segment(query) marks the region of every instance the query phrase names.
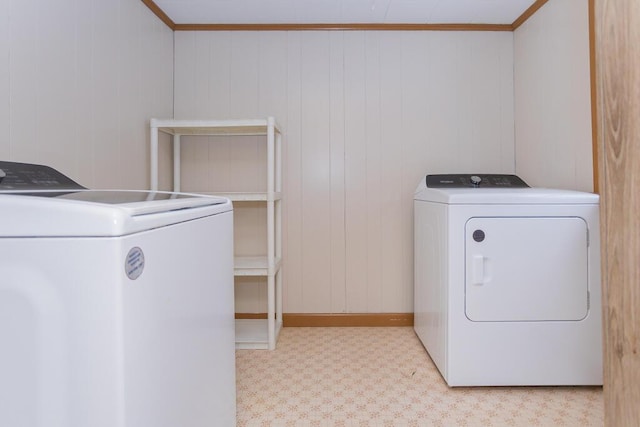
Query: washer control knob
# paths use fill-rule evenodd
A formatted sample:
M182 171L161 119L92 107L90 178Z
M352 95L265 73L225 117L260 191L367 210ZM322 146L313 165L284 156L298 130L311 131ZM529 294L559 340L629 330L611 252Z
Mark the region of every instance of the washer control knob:
M475 186L479 186L482 180L482 178L476 175L472 175L470 178L471 184Z

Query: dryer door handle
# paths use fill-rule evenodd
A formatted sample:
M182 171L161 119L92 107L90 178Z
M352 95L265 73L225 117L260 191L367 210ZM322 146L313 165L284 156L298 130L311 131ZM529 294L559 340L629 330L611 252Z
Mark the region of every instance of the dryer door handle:
M485 260L484 256L480 255L472 255L472 285L483 285L484 283L485 272L484 270Z

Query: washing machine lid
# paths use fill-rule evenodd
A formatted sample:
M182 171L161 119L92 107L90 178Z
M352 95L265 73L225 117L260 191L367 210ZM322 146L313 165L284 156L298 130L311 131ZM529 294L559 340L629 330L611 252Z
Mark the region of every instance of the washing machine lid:
M11 191L0 192L0 237L55 237L122 236L231 211L232 207L231 202L225 198L184 193L158 192L126 190L93 190L61 191L40 190L27 192Z
M54 237L121 236L214 215L232 210L231 202L226 198L184 193L160 192L126 190L89 190L55 169L45 165L0 161L0 237Z

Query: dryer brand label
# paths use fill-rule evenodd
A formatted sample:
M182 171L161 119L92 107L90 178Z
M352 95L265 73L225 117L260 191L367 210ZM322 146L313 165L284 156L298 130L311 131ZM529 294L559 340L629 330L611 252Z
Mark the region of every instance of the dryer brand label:
M132 247L129 251L126 257L125 262L125 272L128 278L132 280L136 280L142 273L144 269L145 263L144 253L141 248L137 247Z

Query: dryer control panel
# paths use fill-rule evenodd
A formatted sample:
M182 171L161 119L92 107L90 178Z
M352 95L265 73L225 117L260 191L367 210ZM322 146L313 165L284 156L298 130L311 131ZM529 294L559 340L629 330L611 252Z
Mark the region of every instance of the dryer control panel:
M522 179L515 175L501 174L436 174L436 175L426 175L426 186L429 188L524 188L529 187Z

